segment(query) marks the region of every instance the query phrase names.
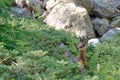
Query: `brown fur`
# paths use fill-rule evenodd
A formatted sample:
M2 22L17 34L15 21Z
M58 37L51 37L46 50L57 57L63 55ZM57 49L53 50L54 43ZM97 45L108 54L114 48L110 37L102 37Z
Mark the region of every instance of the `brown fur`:
M87 42L86 44L87 41L86 40L82 38L81 40L80 38L80 42L78 46L77 47L77 48L80 52L80 54L77 59L78 59L78 61L82 60L84 67L85 68L87 68L88 67L86 57L86 46Z

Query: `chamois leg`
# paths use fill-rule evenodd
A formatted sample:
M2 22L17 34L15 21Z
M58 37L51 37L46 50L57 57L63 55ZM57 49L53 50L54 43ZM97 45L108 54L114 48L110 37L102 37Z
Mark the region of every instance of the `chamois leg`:
M80 50L80 58L82 61L85 69L86 67L87 69L88 64L87 66L86 54L86 52L85 51L87 50L82 50L81 52ZM85 47L85 49L86 49L86 48Z

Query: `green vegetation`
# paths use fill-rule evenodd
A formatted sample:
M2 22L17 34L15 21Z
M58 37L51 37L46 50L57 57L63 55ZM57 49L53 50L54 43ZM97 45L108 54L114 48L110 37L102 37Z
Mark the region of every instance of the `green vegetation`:
M75 35L70 33L63 30L59 31L44 25L40 19L36 20L31 18L18 18L11 14L10 13L10 4L11 0L2 0L0 3L0 80L119 80L120 78L120 53L120 33L116 34L115 36L115 40L111 42L107 40L103 43L102 43L95 48L91 46L87 48L87 57L89 66L89 70L83 71L85 72L80 72L80 65L77 63L71 63L70 60L63 56L66 50L68 49L76 57L79 53L76 48L75 44L78 44L79 40L75 36ZM63 43L67 46L61 47L59 46L60 43Z

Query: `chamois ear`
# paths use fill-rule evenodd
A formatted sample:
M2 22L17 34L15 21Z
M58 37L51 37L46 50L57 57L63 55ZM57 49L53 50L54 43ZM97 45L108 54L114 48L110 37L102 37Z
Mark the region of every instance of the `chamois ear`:
M82 42L86 43L87 41L87 36L81 36L80 38L80 42Z
M84 35L83 37L83 41L86 41L86 37Z
M85 37L86 36L80 36L80 42L83 42Z
M83 36L83 41L85 38L85 36Z

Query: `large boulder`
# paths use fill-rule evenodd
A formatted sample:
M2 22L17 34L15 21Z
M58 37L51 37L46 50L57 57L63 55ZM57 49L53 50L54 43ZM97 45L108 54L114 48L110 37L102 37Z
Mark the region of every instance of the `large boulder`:
M101 43L102 42L106 39L110 40L111 42L114 38L114 35L119 32L120 32L120 28L115 28L111 29L104 34L100 39Z
M93 11L100 16L106 18L110 18L110 17L118 12L118 9L116 7L111 5L110 3L106 2L106 0L94 0L94 7Z
M109 28L109 21L108 20L104 18L104 19L97 18L93 20L92 23L96 32L100 35L98 36L102 36Z
M94 33L92 24L91 23L90 19L85 8L81 7L75 7L77 6L73 3L67 3L63 4L65 3L62 3L58 4L55 6L54 7L50 12L46 18L45 18L44 22L51 26L55 27L55 29L64 29L68 31L75 32L77 36L88 36L88 38L94 37Z
M94 0L73 0L76 5L78 6L82 6L87 9L88 13L89 11L90 13L93 8L94 4Z

